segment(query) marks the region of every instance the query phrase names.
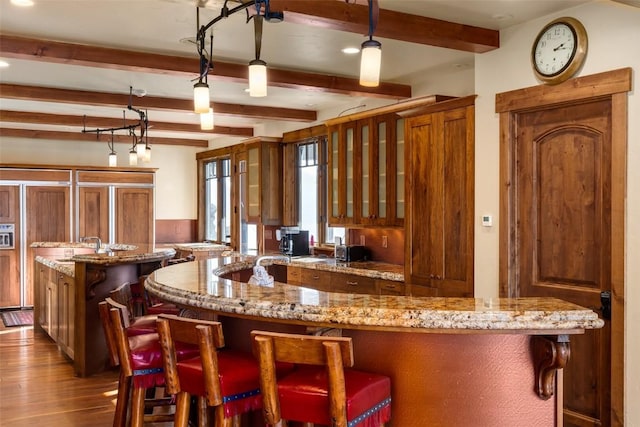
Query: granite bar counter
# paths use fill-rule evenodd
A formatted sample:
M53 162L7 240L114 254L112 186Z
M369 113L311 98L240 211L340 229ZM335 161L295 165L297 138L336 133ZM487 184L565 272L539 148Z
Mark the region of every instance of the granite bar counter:
M272 286L260 286L223 278L231 272L253 267L254 258L237 256L181 264L160 269L149 275L146 290L158 297L190 309L214 315L222 321L228 346L250 350L249 332L253 329L303 333L329 331L351 337L354 343L356 367L389 375L392 380L392 426L410 427L435 426L504 426L532 427L557 425L557 407L562 408L562 394L555 389L556 370L561 369L568 360L570 335L603 326L603 321L591 310L555 298L481 299L369 295L325 292L275 281Z
M35 250L34 267L37 273L34 285L34 329L47 332L73 360L75 375L84 377L103 371L109 366L107 349L99 317L98 303L106 298L112 290L126 282L137 283L140 277L146 276L163 265L166 260L175 256L175 248L157 248L151 245L141 244L118 245L114 244L106 245L100 248L100 253L95 252L96 247L85 243L63 242L36 242L31 245ZM64 281L54 280L59 274L63 275Z

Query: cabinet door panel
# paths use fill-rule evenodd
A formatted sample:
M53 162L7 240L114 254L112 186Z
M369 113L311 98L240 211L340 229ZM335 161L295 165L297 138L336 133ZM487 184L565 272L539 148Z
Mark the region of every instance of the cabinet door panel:
M34 242L44 241L53 242L64 242L71 241L70 190L70 186L27 186L26 191L27 260L34 260L34 250L28 246ZM25 305L29 306L33 305L33 262L27 262L26 286Z
M154 241L154 228L153 221L154 215L153 208L154 204L152 188L116 188L116 243L145 244L152 244Z
M78 221L78 237L93 236L97 236L104 242L109 241L109 192L107 187L81 187L78 191L79 216Z
M410 196L409 225L405 228L408 237L406 255L409 260L406 276L412 284L429 286L437 289L440 296L473 296L473 242L474 148L473 105L412 118L407 121L407 163L410 167L407 192Z

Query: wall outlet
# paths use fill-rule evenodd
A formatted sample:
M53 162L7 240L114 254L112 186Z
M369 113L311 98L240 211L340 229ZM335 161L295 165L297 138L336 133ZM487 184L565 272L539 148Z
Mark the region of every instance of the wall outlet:
M365 246L365 235L361 235L359 236L360 238L360 244L361 246Z
M383 248L387 248L388 246L388 236L384 235L382 237L382 246Z

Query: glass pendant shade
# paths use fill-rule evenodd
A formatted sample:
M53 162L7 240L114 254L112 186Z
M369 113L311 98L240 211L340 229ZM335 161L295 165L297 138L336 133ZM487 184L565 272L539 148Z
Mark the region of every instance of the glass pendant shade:
M139 144L136 144L136 151L139 158L143 158L145 154L145 144L141 143L137 143Z
M209 111L206 113L200 114L201 131L202 130L212 130L214 127L214 116L213 109L209 107Z
M263 60L255 59L249 63L249 93L251 97L262 97L267 96L267 64Z
M145 152L143 158L143 162L145 163L149 163L151 160L151 147L147 145L145 147Z
M115 152L111 152L108 157L108 163L109 167L116 167L117 165L117 156Z
M379 84L379 80L381 64L381 43L372 39L365 41L362 45L361 54L360 85L367 87L377 87Z
M194 112L199 114L203 113L207 113L210 107L210 102L209 87L207 83L199 82L194 85Z
M138 161L137 163L138 156L136 151L133 147L129 152L129 165L133 166L137 165Z

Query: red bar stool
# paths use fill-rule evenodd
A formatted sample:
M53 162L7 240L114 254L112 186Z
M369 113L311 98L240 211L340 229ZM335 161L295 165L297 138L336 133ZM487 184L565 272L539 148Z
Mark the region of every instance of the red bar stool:
M173 420L173 416L162 415L158 416L144 414L145 404L145 397L147 389L153 388L164 385L164 374L162 360L162 351L157 333L130 335L126 331L129 316L127 307L107 297L99 306L108 345L117 349L117 362L112 356L112 362L120 365L120 372L116 410L114 417L114 426L126 426L141 427L145 421L152 422L163 422ZM195 357L199 352L198 346L179 345L176 349L177 359L180 360ZM158 402L148 402L153 407L156 403L166 404L170 399L162 399ZM127 411L131 412L130 424L126 423Z
M206 397L206 404L214 409L215 427L239 426L241 414L262 408L262 399L259 388L259 371L257 363L251 354L224 348L224 338L221 324L217 322L184 318L173 315L159 315L158 320L158 330L162 346L167 392L176 396L175 426L187 427L191 396ZM176 349L179 344L199 344L201 356L180 361L176 356ZM207 425L207 407L200 406L198 410L200 426Z
M171 303L165 302L150 296L146 291L145 286L145 282L148 276L146 275L140 277L137 286L140 293L140 298L143 309L143 313L147 315L170 314L180 315L181 311L181 308Z
M277 425L283 420L302 422L309 426L316 424L335 427L381 427L391 419L391 409L390 378L382 375L349 369L354 363L353 351L351 338L288 334L259 331L252 331L253 348L260 365L260 378L265 422L270 425ZM274 366L278 361L296 364L294 371L276 380Z

